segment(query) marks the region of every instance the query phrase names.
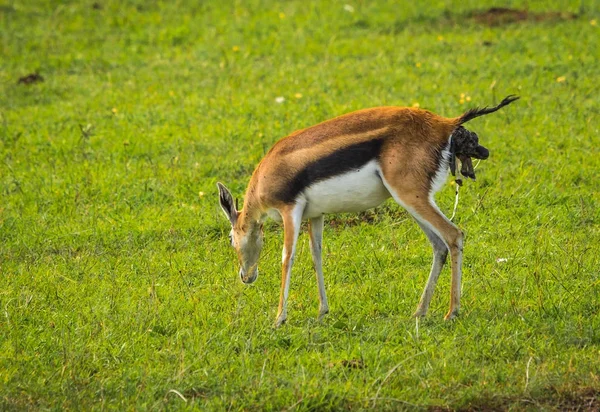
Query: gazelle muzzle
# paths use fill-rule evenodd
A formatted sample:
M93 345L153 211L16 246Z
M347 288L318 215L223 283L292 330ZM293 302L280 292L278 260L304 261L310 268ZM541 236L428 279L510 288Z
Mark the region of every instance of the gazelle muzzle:
M246 284L251 284L255 282L258 276L257 264L256 264L251 267L249 271L244 271L244 269L240 267L239 274L240 278L243 283ZM250 273L249 275L246 273Z

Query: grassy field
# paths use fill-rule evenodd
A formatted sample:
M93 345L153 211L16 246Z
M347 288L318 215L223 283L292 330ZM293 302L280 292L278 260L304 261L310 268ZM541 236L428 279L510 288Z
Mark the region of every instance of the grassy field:
M298 410L470 408L531 409L600 408L600 115L600 4L590 1L513 1L414 2L226 1L200 2L0 0L0 409L122 409ZM432 249L416 224L393 201L362 215L328 216L325 229L324 270L331 312L322 323L317 322L317 292L306 234L301 235L292 282L288 324L272 329L278 302L282 229L275 223L267 224L260 279L250 287L239 283L234 252L228 245L229 226L219 208L215 183L222 180L240 198L254 166L276 140L295 130L355 109L383 105L415 105L452 117L472 106L493 104L509 93L523 98L501 112L469 123L492 155L477 168L478 180L464 184L456 221L466 234L462 313L455 322L442 321L449 299L449 269L443 271L428 318L418 324L411 318L430 269ZM437 195L441 209L450 215L455 195L450 183ZM494 5L529 10L529 14L477 14ZM18 84L19 78L38 71L44 81Z

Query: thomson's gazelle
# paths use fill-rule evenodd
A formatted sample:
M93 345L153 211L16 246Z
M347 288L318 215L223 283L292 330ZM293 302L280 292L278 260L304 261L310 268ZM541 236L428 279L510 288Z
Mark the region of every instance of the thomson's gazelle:
M295 132L277 142L257 166L250 180L241 210L236 210L232 196L226 187L218 183L220 204L232 226L230 235L231 245L235 248L241 267L238 275L244 283L253 283L258 275L257 266L263 243L262 223L268 215L283 221L284 231L281 291L276 326L281 325L287 318L287 300L296 245L302 219L309 219L310 246L317 277L320 303L319 318L328 312L321 260L323 215L327 213L358 212L377 206L391 196L413 216L432 244L434 255L431 272L414 316L424 316L427 312L437 279L450 251L452 271L450 309L444 318L451 319L458 314L460 300L463 233L444 216L434 202L434 195L445 182L449 168L454 174L457 157L462 161L462 175L475 178L470 158L485 159L490 155L487 149L479 145L477 136L460 125L476 117L494 112L518 98L510 95L496 107L470 110L457 118L445 118L425 110L402 107L382 107L356 111Z

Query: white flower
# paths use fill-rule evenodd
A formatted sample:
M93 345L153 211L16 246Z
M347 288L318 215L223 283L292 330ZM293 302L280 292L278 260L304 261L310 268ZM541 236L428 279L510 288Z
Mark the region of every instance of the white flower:
M496 261L498 263L503 263L508 261L508 258L497 258Z
M345 4L343 8L346 11L350 13L353 13L354 11L354 7L349 4Z
M282 96L280 96L275 98L275 102L279 104L283 103L285 100L286 99Z

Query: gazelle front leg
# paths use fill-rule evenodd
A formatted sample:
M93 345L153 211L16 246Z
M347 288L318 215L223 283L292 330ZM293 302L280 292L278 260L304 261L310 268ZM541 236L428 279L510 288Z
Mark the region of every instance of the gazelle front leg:
M418 317L424 317L427 312L440 274L446 261L448 253L448 249L443 241L434 231L430 229L424 224L417 220L417 222L428 238L433 248L433 261L430 273L426 285L424 289L417 308L413 316Z
M317 279L319 296L319 312L318 319L321 320L325 314L329 313L328 301L327 301L322 268L322 242L324 219L322 215L318 217L310 219L309 224L310 244L312 257Z
M300 202L295 205L281 211L284 229L284 245L282 253L282 278L279 304L277 317L275 323L275 328L280 326L287 320L287 304L291 275L291 271L295 254L296 245L300 229L305 202Z

